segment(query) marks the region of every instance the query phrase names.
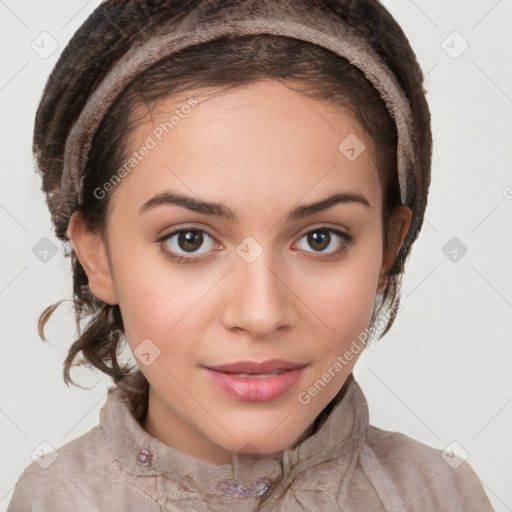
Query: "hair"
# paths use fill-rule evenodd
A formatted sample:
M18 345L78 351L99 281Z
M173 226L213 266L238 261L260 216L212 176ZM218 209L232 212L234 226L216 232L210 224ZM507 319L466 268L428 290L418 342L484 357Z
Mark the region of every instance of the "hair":
M392 212L401 204L397 167L397 134L395 125L381 97L361 71L345 59L322 47L292 38L265 34L225 37L188 47L163 59L141 73L122 91L103 119L93 139L85 171L83 202L77 207L90 230L105 235L111 194L101 200L92 193L109 179L108 174L121 166L129 150L129 136L141 121L137 114L145 107L149 113L156 103L179 93L210 88L235 88L265 79L279 80L309 97L332 104L350 113L371 137L383 194L382 213L384 254L389 250L388 227ZM36 114L33 145L43 182L42 189L47 195L62 172L66 137L90 95L115 63L136 43L146 38L157 28L195 8L218 9L214 0L107 0L99 5L74 35L60 57L48 79ZM376 0L293 0L306 6L316 7L336 16L363 37L390 68L409 101L413 117L412 138L416 145L426 191L430 182L432 142L429 110L423 86L423 74L406 36L389 12ZM124 338L123 319L118 305L109 305L94 296L88 285L88 278L73 249L64 254L71 257L73 277L73 300L78 337L70 347L63 367L64 383L77 385L70 376L70 368L84 364L91 365L110 376L116 382L133 382L132 390L146 393L148 384L141 371L119 363L119 354ZM422 225L426 199L425 191L417 230L401 248L389 271L386 288L376 299L368 332L375 333L375 326L380 323L380 338L391 328L400 299L401 281L406 259ZM45 308L39 319L39 335L45 342L44 326L62 300ZM68 243L66 219L55 222L55 234L61 240ZM224 0L226 4L242 0Z

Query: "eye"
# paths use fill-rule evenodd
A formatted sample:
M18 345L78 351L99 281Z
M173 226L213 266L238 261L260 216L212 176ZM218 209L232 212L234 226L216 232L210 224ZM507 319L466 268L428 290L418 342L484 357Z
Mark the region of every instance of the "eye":
M301 236L300 240L305 239L307 244L312 248L314 253L324 255L325 253L328 257L340 255L341 253L346 252L353 240L352 236L342 231L324 226L309 231Z
M215 247L216 243L212 235L203 229L192 227L185 227L174 231L157 240L162 244L162 249L165 254L173 259L180 260L199 260L196 255L201 255L207 253ZM206 240L206 249L201 253L196 251L205 245ZM187 256L187 254L192 254L196 256Z
M201 261L205 259L205 255L214 249L217 243L212 235L206 230L190 226L185 226L166 235L157 240L161 245L163 253L173 260L179 262L187 262L191 263ZM309 231L301 236L298 243L304 239L313 251L299 247L300 250L319 255L321 257L313 256L313 259L328 259L333 258L347 251L349 246L354 241L352 236L337 229L324 226ZM197 251L203 247L203 251L199 252Z

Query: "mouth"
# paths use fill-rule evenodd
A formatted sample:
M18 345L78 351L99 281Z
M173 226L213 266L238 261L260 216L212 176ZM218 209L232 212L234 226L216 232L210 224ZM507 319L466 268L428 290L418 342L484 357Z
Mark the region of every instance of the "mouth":
M209 377L216 386L229 396L238 400L259 402L273 400L283 395L295 385L301 376L307 364L277 359L261 362L247 361L223 365L204 367Z
M261 362L249 361L244 361L228 364L210 366L206 367L212 370L234 374L244 374L248 376L272 374L289 370L296 368L305 366L305 364L281 359L274 359Z

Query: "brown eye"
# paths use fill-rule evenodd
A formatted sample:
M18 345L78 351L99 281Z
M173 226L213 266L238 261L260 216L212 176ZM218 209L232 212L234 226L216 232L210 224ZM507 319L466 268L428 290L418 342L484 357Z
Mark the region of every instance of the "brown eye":
M301 250L315 254L328 256L335 256L346 251L353 240L353 236L333 228L322 227L322 228L313 229L303 235L300 240L304 239L306 241L306 245L313 249L312 251L302 247Z
M158 240L162 245L162 249L168 256L182 260L193 259L197 256L202 256L212 250L215 246L215 240L209 233L202 229L196 228L182 228L162 237ZM206 248L201 251L205 246Z
M200 231L196 230L188 230L180 232L177 239L177 243L180 248L186 251L193 251L198 249L202 245L203 241L203 237Z
M319 230L315 230L310 232L306 235L308 244L317 251L321 251L328 247L330 240L330 234L326 231Z

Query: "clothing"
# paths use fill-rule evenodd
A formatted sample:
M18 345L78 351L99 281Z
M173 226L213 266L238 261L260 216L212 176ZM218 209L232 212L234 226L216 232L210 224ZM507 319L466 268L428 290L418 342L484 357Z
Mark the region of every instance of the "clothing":
M370 425L366 398L351 374L340 391L326 408L311 433L295 446L274 456L233 455L231 462L219 466L187 455L162 443L144 430L131 409L142 396L129 392L120 385L110 388L105 405L101 408L99 425L58 449L58 458L46 469L42 469L35 460L20 475L7 512L65 512L99 511L103 512L214 511L247 511L398 512L465 511L484 512L493 510L480 482L467 460L455 469L442 459L440 450L428 446L400 433L386 431Z

